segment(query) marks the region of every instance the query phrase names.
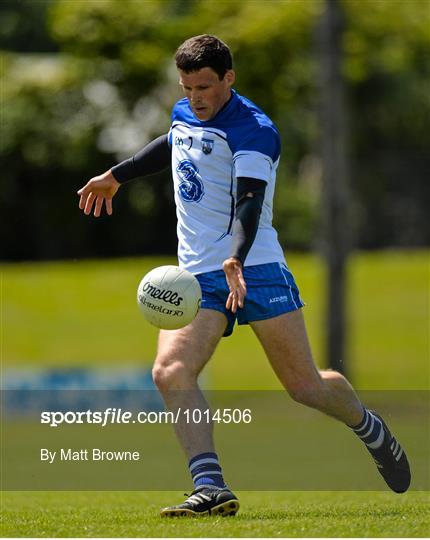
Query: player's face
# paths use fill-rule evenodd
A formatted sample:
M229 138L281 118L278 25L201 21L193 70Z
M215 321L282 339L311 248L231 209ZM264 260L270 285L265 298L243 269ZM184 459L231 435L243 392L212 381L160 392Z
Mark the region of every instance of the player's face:
M222 80L220 80L217 73L207 66L198 71L187 73L179 69L180 78L179 83L182 87L186 96L195 115L199 120L204 121L212 119L230 98L231 92L231 88L235 80L235 74L233 70L228 70Z

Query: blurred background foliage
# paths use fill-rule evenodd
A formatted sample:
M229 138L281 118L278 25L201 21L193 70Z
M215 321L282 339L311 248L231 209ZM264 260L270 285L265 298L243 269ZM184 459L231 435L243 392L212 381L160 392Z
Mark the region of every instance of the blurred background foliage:
M283 151L277 186L275 221L283 248L308 250L318 246L321 182L317 113L318 97L315 29L323 6L319 0L288 1L276 0L102 0L82 2L67 0L2 0L0 33L2 102L1 145L2 172L0 210L4 223L0 233L2 260L45 259L174 253L176 246L176 221L169 173L161 174L123 186L115 200L113 218L84 219L78 209L76 192L87 180L135 152L155 136L168 130L171 106L181 96L172 54L184 39L200 33L214 33L231 45L238 77L236 88L263 108L276 121L282 137ZM349 112L349 154L352 172L353 220L350 224L357 248L428 245L429 171L429 84L430 68L429 3L425 0L343 0L346 22L343 71L346 83Z

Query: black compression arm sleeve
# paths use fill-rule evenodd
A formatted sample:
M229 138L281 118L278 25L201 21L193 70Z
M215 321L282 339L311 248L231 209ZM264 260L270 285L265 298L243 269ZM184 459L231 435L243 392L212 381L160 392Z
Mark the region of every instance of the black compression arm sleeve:
M151 142L132 157L114 166L111 170L116 180L120 183L126 182L140 176L145 176L159 172L170 166L171 160L171 148L168 141L168 135L164 134Z
M239 259L243 265L257 233L260 216L263 204L266 186L266 181L244 177L239 177L237 180L237 194L236 213L232 231L233 235L232 242L232 247L230 256Z

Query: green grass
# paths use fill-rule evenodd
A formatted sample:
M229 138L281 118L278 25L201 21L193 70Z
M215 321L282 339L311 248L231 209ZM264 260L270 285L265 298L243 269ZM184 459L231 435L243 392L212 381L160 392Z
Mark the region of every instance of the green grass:
M3 496L3 506L2 535L6 537L342 537L427 537L430 532L428 494L416 492L399 495L386 492L246 492L238 493L242 507L238 515L232 518L165 519L158 516L159 508L184 499L181 492L62 492L58 493L34 492L12 492Z
M165 257L101 261L83 261L34 264L5 264L0 267L2 278L2 342L1 357L3 367L38 366L87 366L150 365L155 357L157 331L143 320L135 305L136 287L142 276L154 266L176 262ZM363 389L427 389L429 384L429 255L425 250L408 252L392 251L373 253L359 253L351 257L349 265L348 306L348 358L351 376L356 387ZM274 389L279 387L261 348L248 327L236 327L233 336L222 340L207 370L211 388L234 388ZM296 277L307 306L304 311L316 361L321 367L325 365L325 269L317 256L291 254L287 259ZM228 368L228 380L224 376Z
M388 492L290 492L240 492L242 511L234 518L204 518L196 520L163 520L158 517L159 508L182 500L182 493L172 492L2 492L2 534L6 537L294 537L424 537L430 535L428 492L410 492L401 496ZM135 305L135 290L140 279L151 267L176 262L167 258L144 258L131 260L62 262L37 264L5 264L1 266L1 360L3 368L33 367L150 365L155 355L157 331L144 322ZM427 389L429 381L429 279L427 251L405 252L389 251L369 254L359 253L350 259L348 288L349 322L348 360L354 384L360 389ZM240 326L231 338L222 340L207 370L206 385L212 388L277 389L279 385L269 367L262 350L248 328ZM324 366L325 322L325 269L317 256L292 254L288 259L307 305L305 315L315 356L319 365Z

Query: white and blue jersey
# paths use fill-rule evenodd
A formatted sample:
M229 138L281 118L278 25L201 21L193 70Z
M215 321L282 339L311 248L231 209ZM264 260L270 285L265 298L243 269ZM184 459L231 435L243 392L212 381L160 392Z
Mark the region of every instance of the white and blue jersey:
M177 216L178 253L179 265L195 274L222 269L222 262L229 257L231 249L232 230L236 201L236 177L249 177L265 181L267 185L257 233L246 260L246 266L286 261L272 224L272 210L277 168L280 155L280 140L278 131L272 121L252 102L233 91L231 99L211 121L201 121L194 115L186 98L177 102L173 109L169 139L172 149L172 168Z

